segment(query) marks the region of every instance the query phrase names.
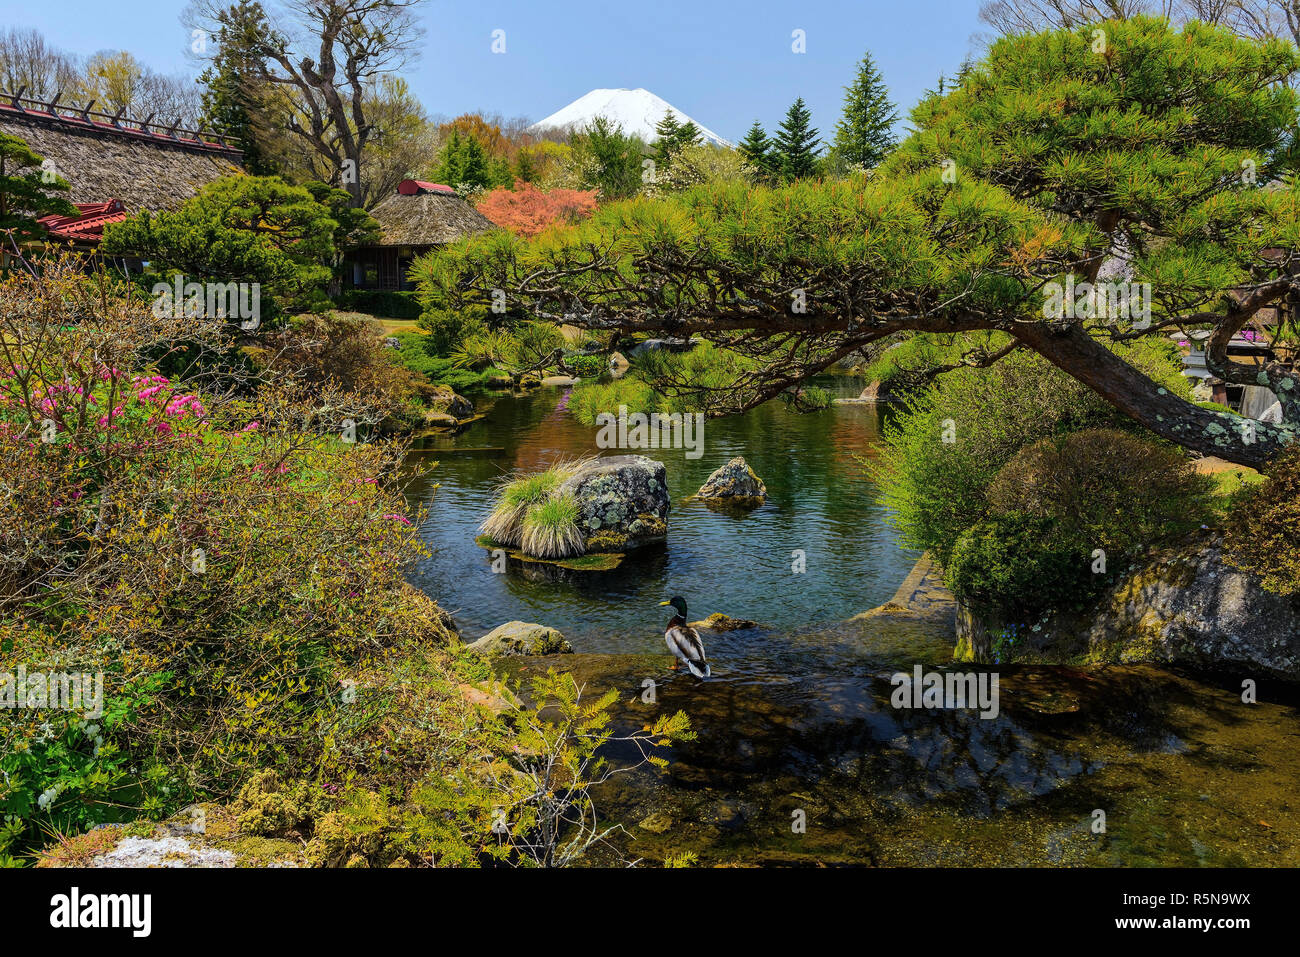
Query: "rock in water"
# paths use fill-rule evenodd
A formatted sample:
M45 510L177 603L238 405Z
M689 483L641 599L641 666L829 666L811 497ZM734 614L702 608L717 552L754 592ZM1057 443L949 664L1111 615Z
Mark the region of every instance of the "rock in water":
M722 613L713 613L703 620L689 623L693 627L702 627L717 631L728 631L754 629L758 627L758 623L752 620L734 618Z
M459 418L466 418L474 414L474 407L471 402L445 385L436 385L433 394L428 401L429 407L438 409Z
M707 502L744 507L753 507L763 504L767 497L765 485L743 458L737 456L711 474L697 493L697 497Z
M1223 560L1221 544L1210 541L1161 550L1145 558L1085 609L1055 612L1025 631L1023 648L1004 661L1016 660L1015 654L1028 654L1033 661L1065 663L1083 657L1090 662L1130 663L1148 661L1210 669L1245 669L1300 682L1300 601L1265 591L1255 575L1232 567ZM993 645L1008 623L996 617L984 616L958 602L956 660L993 661Z
M587 552L621 552L665 539L670 501L666 483L666 469L662 463L641 455L620 455L594 459L563 482L557 494L573 494L579 505L578 526L584 537Z
M540 624L517 621L511 621L496 628L467 647L471 651L486 655L528 656L572 653L573 649L561 633L554 629Z

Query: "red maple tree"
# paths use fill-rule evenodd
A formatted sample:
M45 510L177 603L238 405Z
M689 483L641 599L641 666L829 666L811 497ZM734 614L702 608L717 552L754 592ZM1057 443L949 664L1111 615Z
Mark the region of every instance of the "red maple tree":
M587 191L557 188L544 192L532 184L518 179L513 189L499 188L486 193L478 203L478 211L495 224L525 237L535 236L548 226L558 222L569 222L589 216L597 206L596 190Z

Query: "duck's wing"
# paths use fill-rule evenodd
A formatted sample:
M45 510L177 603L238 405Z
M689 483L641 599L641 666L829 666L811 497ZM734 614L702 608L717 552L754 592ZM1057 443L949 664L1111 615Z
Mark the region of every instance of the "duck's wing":
M691 671L699 677L708 677L711 671L707 663L702 640L698 632L689 626L676 626L666 630L665 637L669 648L675 656L686 662Z

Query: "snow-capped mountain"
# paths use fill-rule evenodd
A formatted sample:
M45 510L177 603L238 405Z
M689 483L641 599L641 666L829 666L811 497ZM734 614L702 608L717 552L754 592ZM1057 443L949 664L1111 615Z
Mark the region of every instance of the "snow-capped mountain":
M647 89L599 89L593 90L528 128L529 133L548 129L580 130L600 115L621 125L625 133L639 136L647 142L656 140L655 127L670 110L681 124L693 119ZM704 141L728 147L733 145L696 121L692 121L700 128Z

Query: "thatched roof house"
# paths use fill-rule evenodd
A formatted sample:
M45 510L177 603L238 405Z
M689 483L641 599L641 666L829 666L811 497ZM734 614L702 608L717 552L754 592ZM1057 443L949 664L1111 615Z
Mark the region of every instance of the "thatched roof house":
M140 210L154 211L176 207L196 194L205 185L221 177L241 172L242 152L218 140L175 126L131 119L0 93L0 131L20 138L54 167L54 171L71 185L67 197L89 217L85 223L67 216L46 224L54 238L89 247L98 242L103 226Z
M359 289L388 291L414 288L407 277L412 260L436 246L453 242L469 235L497 228L451 188L443 185L410 179L401 181L396 193L380 202L370 213L380 225L381 238L377 244L352 248L346 257L353 286Z

